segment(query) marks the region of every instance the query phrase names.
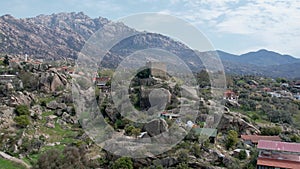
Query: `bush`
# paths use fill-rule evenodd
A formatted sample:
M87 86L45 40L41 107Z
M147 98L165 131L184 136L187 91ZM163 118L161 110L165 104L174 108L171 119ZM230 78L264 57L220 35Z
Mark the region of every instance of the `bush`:
M180 150L178 154L178 158L177 158L179 162L185 162L189 160L189 151L185 149L181 149L183 150Z
M137 128L133 128L135 129L132 129L131 133L137 138L137 136L139 136L141 132L141 129Z
M22 116L18 116L14 118L14 120L17 124L19 127L23 128L27 127L30 123L30 120L28 116L26 115L20 115Z
M117 119L114 125L115 129L120 129L124 128L124 122L122 120L118 119Z
M232 130L231 129L228 133L227 137L226 144L227 149L231 148L237 144L238 142L238 133L236 131Z
M133 169L133 164L132 160L128 157L122 157L118 159L113 163L112 168L113 169Z
M177 169L191 169L188 165L187 163L181 163L177 165L176 168Z
M251 116L252 120L256 121L257 120L261 118L255 113Z
M295 142L300 143L300 136L296 135L297 134L292 134L294 135L290 136L290 140L293 142Z
M29 107L26 105L18 105L15 110L15 111L18 116L25 115L30 115Z
M264 135L271 135L269 136L279 135L282 131L282 129L278 126L274 126L276 127L265 127L261 128L261 134Z
M36 169L58 169L56 168L70 169L77 168L75 169L95 168L91 162L86 157L86 153L84 149L85 148L67 147L62 151L61 151L53 149L49 150L40 156L36 164L33 168Z
M132 130L136 128L132 125L127 125L125 128L125 134L130 135L132 135Z
M241 150L238 157L240 160L243 160L247 158L247 154L245 150Z
M198 145L200 144L194 143L193 147L192 145L192 150L190 151L192 151L194 156L199 158L200 156L201 158L201 147Z

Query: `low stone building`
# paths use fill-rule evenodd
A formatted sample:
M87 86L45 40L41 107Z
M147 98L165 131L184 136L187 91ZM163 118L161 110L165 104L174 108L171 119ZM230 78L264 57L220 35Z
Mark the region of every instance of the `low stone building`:
M150 68L150 72L153 77L156 77L166 79L167 77L167 67L165 63L159 62L147 62L146 66L149 68Z

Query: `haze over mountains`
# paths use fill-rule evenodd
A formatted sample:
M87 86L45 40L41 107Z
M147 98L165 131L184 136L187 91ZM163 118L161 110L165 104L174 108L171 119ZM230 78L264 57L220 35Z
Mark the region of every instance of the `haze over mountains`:
M19 19L15 18L10 15L5 15L0 17L0 53L4 54L19 55L23 55L27 54L36 58L51 59L58 59L66 57L73 58L77 58L78 53L82 48L91 35L108 23L112 23L106 28L108 32L112 30L126 31L136 31L121 23L113 23L107 19L101 17L92 19L81 12L77 13L72 13L61 13L49 15L41 15L31 18ZM237 74L250 74L275 77L299 78L300 59L287 55L283 55L267 50L258 50L260 51L250 52L239 56L221 51L216 51L220 57L224 65L226 72ZM182 59L192 70L197 71L204 67L203 66L200 59L196 57L195 52L183 44L163 35L152 33L145 33L137 36L126 39L112 49L110 53L106 56L105 63L108 67L114 67L127 55L137 50L143 49L147 46L158 47L171 51ZM212 50L208 52L199 52L204 56L212 54Z

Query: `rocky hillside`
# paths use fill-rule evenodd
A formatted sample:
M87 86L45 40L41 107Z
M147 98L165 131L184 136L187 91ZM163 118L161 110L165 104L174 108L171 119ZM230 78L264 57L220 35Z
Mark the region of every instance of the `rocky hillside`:
M16 55L20 54L21 55L28 54L28 55L40 58L55 59L66 57L76 58L78 50L80 51L86 40L97 30L101 28L105 24L109 22L107 19L99 17L99 18L92 19L82 13L58 13L60 14L44 15L40 15L34 18L18 19L10 15L5 15L0 18L0 41L1 45L0 52Z

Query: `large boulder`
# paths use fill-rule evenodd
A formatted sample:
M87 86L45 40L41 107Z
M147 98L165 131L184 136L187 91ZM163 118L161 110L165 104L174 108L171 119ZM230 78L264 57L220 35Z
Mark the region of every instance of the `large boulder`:
M51 77L50 73L46 72L41 74L40 73L39 82L39 86L40 90L42 90L44 92L48 93L50 92L51 80L50 75Z
M53 79L51 83L51 87L50 88L52 92L55 91L59 90L57 89L64 86L64 84L61 80L59 76L56 74L53 76Z
M249 122L247 122L248 117L245 116L239 113L231 112L225 112L222 117L218 125L218 129L225 132L229 130L230 129L234 128L241 134L259 134L260 132L261 131Z
M148 135L151 137L158 135L164 132L167 132L168 130L168 126L167 122L163 119L155 119L151 121L144 126L144 130L147 131Z

